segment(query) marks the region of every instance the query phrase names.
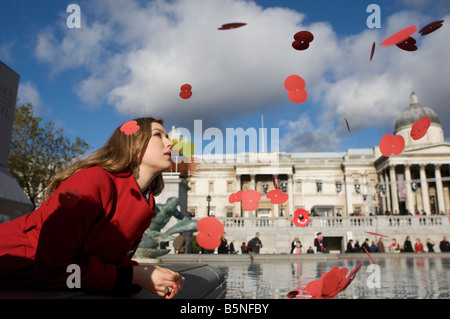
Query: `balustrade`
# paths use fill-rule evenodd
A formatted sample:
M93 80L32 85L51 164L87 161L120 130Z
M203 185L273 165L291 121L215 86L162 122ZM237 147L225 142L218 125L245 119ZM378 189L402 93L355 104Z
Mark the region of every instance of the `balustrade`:
M443 225L450 225L449 220L446 216L433 215L423 216L407 216L392 215L388 216L360 216L338 217L318 217L310 216L310 221L306 228L349 228L353 229L358 228L364 229L365 228L382 227L380 228L392 227L424 226L431 227L439 227ZM217 217L223 224L225 228L243 228L248 227L269 228L291 226L298 227L292 223L290 218L285 217L273 218L251 218L245 217L231 218Z

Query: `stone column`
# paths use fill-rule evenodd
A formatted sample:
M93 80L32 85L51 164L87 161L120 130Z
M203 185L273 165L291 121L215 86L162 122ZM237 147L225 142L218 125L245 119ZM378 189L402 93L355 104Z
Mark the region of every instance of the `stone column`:
M352 194L353 181L349 177L346 173L344 176L345 191L346 199L347 216L350 216L351 213L353 213Z
M244 217L243 214L243 210L241 210L241 201L235 203L235 214L239 214L240 217ZM240 190L242 190L241 179L241 175L237 175L236 173L236 186L234 192L236 192Z
M279 217L280 215L280 205L278 204L272 204L273 208L273 217ZM274 174L275 181L277 181L278 177L278 175L276 174ZM273 185L273 183L274 182L270 181L269 185Z
M293 175L291 174L289 175L288 176L288 183L287 188L288 196L288 212L286 212L285 217L289 217L289 216L294 214L294 203L293 198L294 200L293 191Z
M410 164L406 164L405 167L405 178L406 198L406 209L410 211L413 215L415 212L414 207L414 203L411 185L411 177Z
M442 179L440 169L440 164L435 164L435 170L436 188L438 205L437 214L440 214L441 211L446 212L445 207Z
M250 182L249 189L253 190L257 190L256 189L255 174L250 174L251 180ZM249 217L256 217L256 211L249 211L247 212L248 216Z
M385 192L386 193L387 209L388 211L392 211L391 202L391 187L390 185L387 171L385 171L384 174L386 183Z
M430 213L430 203L429 198L428 185L425 168L426 166L425 164L421 164L420 167L420 181L421 185L422 197L423 209L428 216Z
M387 208L386 197L386 185L385 188L385 190L384 195L382 191L381 192L382 206L382 210L383 216ZM380 181L382 185L385 185L384 175L383 172L379 172Z
M395 214L395 212L400 213L399 210L398 194L396 177L395 172L395 167L396 166L392 165L390 167L389 165L389 170L391 186L392 206L392 213Z

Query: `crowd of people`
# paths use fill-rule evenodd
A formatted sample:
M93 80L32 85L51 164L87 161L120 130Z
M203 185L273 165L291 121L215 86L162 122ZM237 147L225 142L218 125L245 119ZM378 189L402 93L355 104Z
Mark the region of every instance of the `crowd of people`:
M394 238L391 239L391 243L386 247L384 237L380 237L377 243L366 238L362 244L357 240L350 239L347 244L345 253L363 253L366 251L369 253L384 253L388 252L397 253L423 253L427 252L431 253L435 252L435 242L428 238L424 244L417 237L413 246L410 236L406 236L405 240L402 245ZM216 250L208 250L201 247L196 241L195 234L190 241L190 245L186 245L185 237L182 232L173 242L176 254L181 253L193 253L214 254ZM254 238L247 242L242 242L240 248L241 254L259 254L262 247L263 247L259 232L257 232ZM329 251L320 232L318 232L314 241L313 247L309 246L305 253L311 254L318 253L328 253ZM217 250L217 254L238 254L234 244L234 239L229 244L225 232L220 237L221 243ZM291 243L290 254L301 254L303 246L298 236ZM439 245L439 252L450 252L450 243L445 235Z
M380 238L377 244L375 241L370 242L367 237L362 245L356 239L354 245L352 239L348 240L347 246L346 253L350 253L365 252L367 249L367 252L386 253L384 252L401 253L423 253L425 252L434 253L435 251L434 247L436 243L429 238L426 239L425 247L419 238L416 238L414 246L411 241L410 236L406 236L403 246L394 238L392 238L391 243L386 250L383 237ZM439 245L440 252L450 252L450 244L445 235Z
M200 246L197 242L195 233L190 240L186 242L186 237L184 233L180 233L176 239L173 242L174 249L176 254L183 253L195 253L210 254L214 254L216 250L214 249L206 249ZM259 238L259 232L257 232L254 237L247 243L242 241L241 249L241 253L244 254L250 253L251 254L259 254L262 247L263 247L262 242ZM221 242L218 248L217 246L217 254L238 254L238 252L235 248L234 242L236 241L232 240L229 244L226 236L225 231L220 237Z

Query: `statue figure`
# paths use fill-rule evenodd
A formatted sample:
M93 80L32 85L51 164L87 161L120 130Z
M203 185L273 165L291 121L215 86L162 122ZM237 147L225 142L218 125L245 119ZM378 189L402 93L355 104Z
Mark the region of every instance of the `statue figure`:
M195 231L197 226L197 222L180 212L177 208L179 204L178 198L174 197L167 198L166 204L156 204L156 215L152 220L150 227L145 232L139 246L141 255L144 257L155 258L167 254L171 249L161 249L158 247L160 242L164 242L174 240L175 238L174 234ZM166 232L162 233L161 230L165 227L172 217L178 218L178 222L167 230Z

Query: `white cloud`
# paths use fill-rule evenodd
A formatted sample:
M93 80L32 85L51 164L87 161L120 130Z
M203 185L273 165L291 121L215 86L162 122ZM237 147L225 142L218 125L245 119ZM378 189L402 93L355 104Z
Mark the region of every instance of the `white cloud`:
M315 141L316 148L325 149L339 144L339 135L346 130L343 118L351 119L353 131L371 125L392 127L400 111L409 104L409 94L415 89L421 102L435 109L449 133L450 114L448 110L450 61L446 56L450 50L450 29L447 25L418 41L419 49L415 52L407 52L394 47L385 48L378 45L382 40L400 29L415 23L421 26L432 21L418 12L400 12L384 20L382 29L365 31L346 38L339 37L328 23L322 22L304 25L304 14L284 8L264 9L253 2L238 0L201 0L155 1L144 4L136 1L105 1L83 2L82 9L82 29L74 29L49 27L39 34L36 55L40 60L51 64L56 72L82 67L89 73L74 90L85 103L96 106L107 101L123 114L136 116L147 115L162 117L168 122L178 122L187 127L196 119L202 119L220 127L221 119L241 116L256 110L289 103L283 84L286 77L291 74L301 75L307 83L308 101L314 102L319 113L314 122L326 123L298 131L296 127L285 132L286 138L284 142L294 148L300 135ZM310 30L315 37L308 50L298 51L292 49L293 34L301 30ZM179 91L183 83L191 83L193 94L189 100L180 100ZM218 27L229 22L246 22L246 26L235 30L219 31ZM377 43L373 62L368 61L372 42ZM299 120L304 121L302 111L299 107ZM293 118L289 124L294 125L297 121Z
M20 104L26 104L31 103L33 106L34 115L41 117L46 116L50 116L52 112L51 108L45 104L42 100L39 92L35 84L29 81L19 84L18 95L18 99Z

